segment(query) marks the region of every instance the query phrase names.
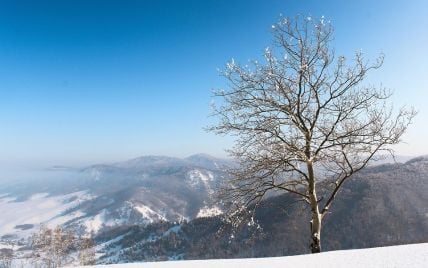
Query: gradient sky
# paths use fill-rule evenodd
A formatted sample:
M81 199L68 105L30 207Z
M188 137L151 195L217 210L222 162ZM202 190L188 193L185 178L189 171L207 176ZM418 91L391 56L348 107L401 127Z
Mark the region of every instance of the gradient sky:
M407 143L397 147L397 153L407 155L428 154L428 0L405 1L384 1L257 0L205 0L97 1L93 0L17 1L0 0L0 165L58 164L75 165L122 160L142 155L153 154L183 156L203 152L224 157L223 150L231 146L231 139L206 133L202 128L212 121L208 116L210 112L211 89L224 86L225 82L216 71L232 58L241 62L260 57L265 47L271 45L270 26L279 18L279 14L292 17L298 13L315 16L324 15L335 27L335 47L338 54L350 55L361 48L369 58L374 58L381 52L386 54L385 66L370 76L368 82L376 84L380 83L395 90L393 101L398 105L413 105L420 113L404 138Z

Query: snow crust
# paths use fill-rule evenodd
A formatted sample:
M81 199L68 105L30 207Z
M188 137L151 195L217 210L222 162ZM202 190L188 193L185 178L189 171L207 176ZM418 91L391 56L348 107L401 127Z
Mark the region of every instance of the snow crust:
M153 268L194 268L198 267L211 268L218 268L216 267L229 268L243 267L250 268L257 268L261 267L266 268L301 267L314 268L312 267L323 268L340 267L355 268L359 267L372 268L378 267L389 268L396 268L413 267L411 268L427 267L428 259L428 243L416 244L365 249L335 251L313 254L283 257L242 259L216 260L176 261L149 263L118 264L114 265L100 265L95 267L102 267L121 268L128 267L132 268L136 267Z

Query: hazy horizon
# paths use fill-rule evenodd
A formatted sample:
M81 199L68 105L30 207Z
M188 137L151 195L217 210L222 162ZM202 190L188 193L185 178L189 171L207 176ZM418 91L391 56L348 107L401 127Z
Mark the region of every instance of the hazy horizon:
M396 155L417 156L428 154L428 143L426 139L428 116L428 79L425 74L428 69L428 54L425 47L428 42L428 3L420 0L405 4L401 1L317 1L313 0L301 1L232 1L215 1L39 1L1 2L0 7L0 33L2 37L0 44L0 168L63 165L76 166L121 161L144 155L161 155L184 157L197 153L206 153L219 157L226 157L224 150L232 146L233 138L217 136L202 129L213 121L210 115L211 89L226 87L225 81L217 72L232 58L243 63L250 59L260 59L264 49L271 44L270 27L281 15L293 17L299 13L329 19L335 29L334 45L337 53L352 58L353 52L361 49L372 61L382 52L386 55L384 66L370 75L365 84L383 85L396 91L391 100L396 108L402 105L414 106L419 113L403 138L404 142L396 147Z

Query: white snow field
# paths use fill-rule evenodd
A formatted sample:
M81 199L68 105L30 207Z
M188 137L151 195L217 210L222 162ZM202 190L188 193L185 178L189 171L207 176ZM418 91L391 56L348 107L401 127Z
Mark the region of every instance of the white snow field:
M34 194L26 200L22 201L18 201L14 198L0 196L0 210L1 214L0 221L0 236L8 234L15 234L21 238L26 238L36 231L40 223L46 224L51 228L64 223L69 220L85 215L80 210L66 215L62 215L63 212L78 205L80 203L93 197L85 191L81 191L61 196L51 196L47 193L40 193ZM15 227L23 224L30 224L34 226L24 230L18 229Z
M408 245L384 247L364 249L348 250L333 251L317 254L313 254L283 257L240 259L234 259L183 261L177 261L142 263L107 265L99 265L95 267L123 268L128 267L134 268L138 267L147 268L238 268L263 268L306 267L311 268L315 267L319 268L344 267L350 268L354 267L363 268L405 268L428 267L428 243L412 244Z

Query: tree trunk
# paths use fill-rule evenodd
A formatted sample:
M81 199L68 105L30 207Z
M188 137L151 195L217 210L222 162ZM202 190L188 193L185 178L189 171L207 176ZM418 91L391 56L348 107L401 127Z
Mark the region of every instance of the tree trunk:
M315 176L314 175L313 164L311 160L308 160L307 163L309 182L309 187L308 191L309 196L309 200L311 208L312 217L311 222L311 242L310 247L312 253L317 253L321 252L321 228L322 218L321 214L319 210L317 195L316 190Z
M310 247L312 253L320 253L321 251L321 215L318 213L312 213L311 228L311 243Z

